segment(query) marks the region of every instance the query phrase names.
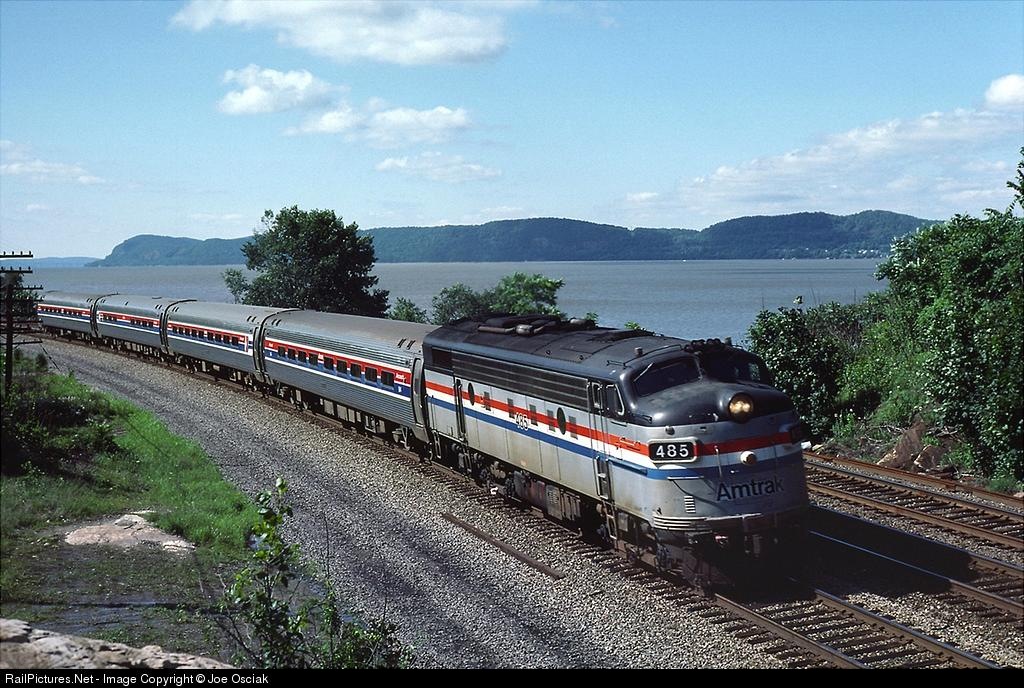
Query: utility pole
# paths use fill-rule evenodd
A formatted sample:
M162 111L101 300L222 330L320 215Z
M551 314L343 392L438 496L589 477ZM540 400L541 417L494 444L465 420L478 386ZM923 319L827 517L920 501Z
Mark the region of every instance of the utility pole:
M37 321L34 309L30 312L28 308L34 304L34 298L22 296L16 298L15 291L35 291L43 288L39 286L24 286L20 284L23 275L32 273L32 268L0 266L0 275L2 275L3 301L3 331L5 342L4 398L8 398L13 380L13 355L15 343L14 338L15 334L33 333L32 327ZM32 253L12 252L0 253L0 261L7 261L13 259L32 259ZM21 341L17 344L37 343L28 341Z

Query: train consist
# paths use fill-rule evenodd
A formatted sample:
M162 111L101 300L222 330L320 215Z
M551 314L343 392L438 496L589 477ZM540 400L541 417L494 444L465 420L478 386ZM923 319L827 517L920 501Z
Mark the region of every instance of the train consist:
M799 538L808 501L801 447L801 423L788 396L772 387L768 371L757 356L717 340L690 341L639 331L596 327L592 321L541 316L500 317L439 327L406 322L299 310L128 295L47 292L37 307L44 328L56 335L79 338L171 362L243 384L335 418L473 476L495 492L532 505L625 553L703 584L723 583L752 562L776 556Z

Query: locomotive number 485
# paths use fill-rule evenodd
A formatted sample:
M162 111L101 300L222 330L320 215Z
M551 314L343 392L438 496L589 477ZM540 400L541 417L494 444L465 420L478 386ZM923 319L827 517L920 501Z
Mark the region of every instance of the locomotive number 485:
M673 442L653 443L649 445L649 455L652 460L657 461L693 461L696 457L694 442L688 441L682 441L680 442Z

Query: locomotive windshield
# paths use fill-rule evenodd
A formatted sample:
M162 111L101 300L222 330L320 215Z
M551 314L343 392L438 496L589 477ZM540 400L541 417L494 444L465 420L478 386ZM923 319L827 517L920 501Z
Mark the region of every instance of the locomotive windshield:
M699 353L700 362L706 377L725 382L750 382L762 384L771 384L771 378L765 365L756 357L744 351L722 349L720 350L706 350Z
M632 381L635 394L639 397L649 397L665 390L695 381L702 378L722 382L745 382L770 385L771 379L767 369L761 360L749 353L737 349L702 350L696 357L689 356L649 364L633 376Z
M687 383L699 379L700 375L695 359L688 357L651 364L633 377L633 384L637 396L642 397L653 395L666 389Z

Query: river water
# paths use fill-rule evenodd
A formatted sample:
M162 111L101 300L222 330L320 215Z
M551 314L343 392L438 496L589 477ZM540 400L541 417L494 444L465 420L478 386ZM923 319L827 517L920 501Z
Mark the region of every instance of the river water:
M602 325L619 327L632 320L651 330L685 338L732 337L737 344L745 339L748 327L760 310L792 305L801 296L805 308L831 301L853 303L871 291L884 290L885 284L874 279L875 260L722 260L712 261L537 262L518 263L380 263L374 268L381 287L390 291L392 301L403 296L430 312L431 299L442 289L459 281L475 289L491 288L502 276L516 272L538 273L566 282L559 292L559 307L572 316L596 312ZM47 290L137 293L215 301L232 301L221 276L225 266L171 266L163 267L38 268L25 281L43 286Z

